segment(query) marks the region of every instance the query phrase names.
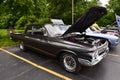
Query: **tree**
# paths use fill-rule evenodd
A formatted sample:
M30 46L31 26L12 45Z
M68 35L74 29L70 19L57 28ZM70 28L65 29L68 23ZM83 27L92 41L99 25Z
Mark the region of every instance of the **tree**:
M113 23L116 19L115 18L115 14L116 14L120 15L120 4L119 6L120 2L119 0L110 0L108 5L106 5L107 7L107 11L108 11L107 15L102 18L98 23L102 26L105 26Z
M0 21L1 19L0 23L3 23L3 25L0 24L1 27L8 28L10 26L14 27L15 26L19 26L23 27L27 24L30 23L39 22L39 20L37 19L41 18L45 17L43 18L49 17L48 10L47 1L48 0L41 0L43 1L39 0L3 0L0 4L0 11L1 15L0 16ZM45 8L46 6L47 8ZM6 19L8 20L5 20ZM24 21L26 22L23 22Z
M44 23L49 22L50 18L58 18L63 19L63 20L66 24L70 24L73 22L71 21L72 15L72 1L70 0L1 0L0 3L0 28L4 28L13 27L17 26L17 28L24 28L26 24L35 23ZM89 8L92 6L98 5L100 4L98 0L74 0L74 11L75 21Z
M72 12L71 8L72 10L72 5L71 0L47 0L49 1L50 9L49 14L50 12L50 17L53 18L60 18L64 20L65 22L66 23L71 24L71 16Z
M110 0L109 3L108 8L110 11L111 12L115 13L119 15L120 15L120 4L119 6L120 2L119 0Z

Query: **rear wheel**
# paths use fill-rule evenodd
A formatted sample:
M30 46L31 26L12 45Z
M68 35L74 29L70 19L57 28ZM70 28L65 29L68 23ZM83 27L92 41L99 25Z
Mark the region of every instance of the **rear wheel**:
M23 42L20 42L19 47L21 51L26 51L26 48Z
M62 65L65 70L69 72L76 73L81 69L81 68L80 64L79 64L76 56L72 54L70 54L66 53L68 54L63 54L60 59Z

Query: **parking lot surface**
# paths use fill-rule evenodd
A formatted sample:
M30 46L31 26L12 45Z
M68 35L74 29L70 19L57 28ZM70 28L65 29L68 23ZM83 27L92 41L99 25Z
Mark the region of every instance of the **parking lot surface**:
M78 74L74 74L64 71L60 64L57 60L48 56L43 55L30 50L26 52L23 52L19 50L18 46L14 46L5 48L0 48L0 80L120 80L120 45L116 46L118 47L111 47L110 50L109 54L98 64L92 67L83 67Z

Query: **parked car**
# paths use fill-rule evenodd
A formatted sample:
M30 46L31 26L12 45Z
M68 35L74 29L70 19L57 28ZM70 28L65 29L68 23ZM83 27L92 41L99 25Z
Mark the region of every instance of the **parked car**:
M83 34L82 33L92 24L106 13L106 9L104 7L100 7L96 6L89 9L87 13L86 13L74 24L70 27L65 25L47 24L41 25L43 24L31 24L27 25L27 26L24 33L23 34L19 33L12 33L11 36L13 40L19 40L20 42L19 48L23 51L27 50L29 47L29 49L33 49L37 51L42 52L45 54L55 57L60 60L60 62L65 70L69 72L78 72L81 68L83 66L93 66L100 62L107 54L109 50L108 45L108 41L107 41L104 39L90 36Z
M119 43L119 37L113 34L109 34L97 32L93 31L89 28L86 30L86 35L97 37L106 39L109 43L110 46L117 46Z
M120 37L120 28L118 26L116 21L110 25L108 25L104 28L103 32L114 32L118 34L116 35Z

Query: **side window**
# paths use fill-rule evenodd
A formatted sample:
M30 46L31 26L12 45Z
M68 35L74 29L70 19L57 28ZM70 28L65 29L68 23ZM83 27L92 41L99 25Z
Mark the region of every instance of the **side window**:
M28 27L26 33L27 34L31 35L32 34L32 30L31 27Z
M32 28L32 34L35 35L43 35L43 28L40 26L36 26Z
M27 30L26 34L35 35L43 35L44 34L42 26L30 26Z

